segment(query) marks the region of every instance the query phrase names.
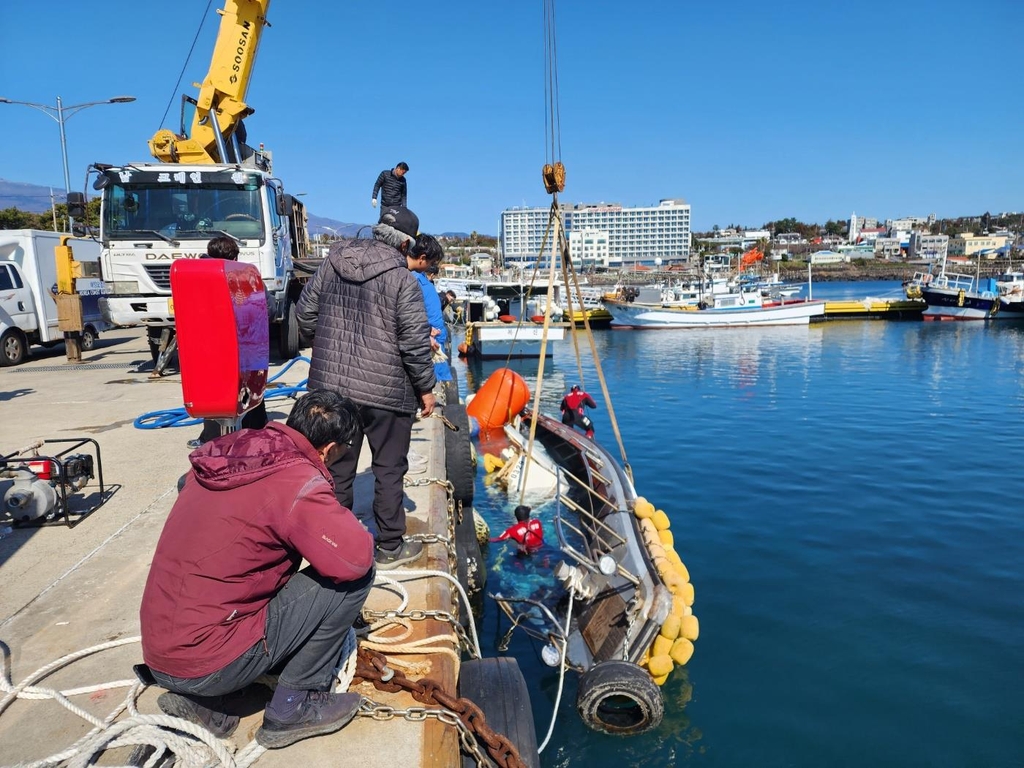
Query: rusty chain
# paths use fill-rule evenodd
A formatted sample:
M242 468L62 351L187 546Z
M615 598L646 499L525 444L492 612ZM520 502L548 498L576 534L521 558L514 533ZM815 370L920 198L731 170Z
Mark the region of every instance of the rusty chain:
M424 707L409 707L403 710L364 699L358 714L380 722L387 722L399 716L410 722L423 722L432 717L444 724L454 727L458 733L460 744L463 750L474 758L477 765L488 768L495 765L482 750L479 743L472 733L455 712L443 708L431 709Z
M482 745L492 760L501 768L527 768L514 745L503 735L495 731L487 725L485 715L475 703L468 699L451 696L435 681L427 679L411 680L400 671L388 667L386 657L382 654L361 646L358 651L356 670L353 682L369 682L378 690L394 693L406 691L419 703L429 706L439 706L454 713L473 736L475 742Z

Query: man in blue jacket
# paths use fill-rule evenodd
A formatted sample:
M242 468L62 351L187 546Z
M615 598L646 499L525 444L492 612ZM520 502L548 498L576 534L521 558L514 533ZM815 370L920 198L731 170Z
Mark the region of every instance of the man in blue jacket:
M419 234L409 252L409 267L419 283L423 294L428 321L431 327L431 344L433 355L435 374L438 381L452 381L452 376L450 367L444 352L448 345L449 335L442 308L440 297L428 274L437 269L444 256L443 248L432 235Z

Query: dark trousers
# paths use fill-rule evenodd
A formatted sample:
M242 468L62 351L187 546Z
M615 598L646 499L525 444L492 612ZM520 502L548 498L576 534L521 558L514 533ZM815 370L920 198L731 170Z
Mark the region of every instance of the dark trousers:
M352 449L345 452L328 467L334 479L336 497L342 506L352 510L354 498L353 487L364 434L370 446L375 483L373 513L377 529L375 537L377 546L389 551L401 546L406 527L403 479L408 470L408 454L414 415L359 405L359 429L352 442Z
M258 405L246 413L242 418L240 428L261 429L266 426L268 419L265 402L261 401ZM221 435L221 428L218 420L212 419L203 419L203 428L199 439L203 444Z
M200 678L179 678L152 670L153 676L161 686L177 693L201 696L219 696L240 690L265 673L279 673L279 684L297 690L328 690L332 685L344 642L350 628L360 612L375 579L373 570L360 580L336 584L308 567L294 574L269 603L264 638L221 670Z

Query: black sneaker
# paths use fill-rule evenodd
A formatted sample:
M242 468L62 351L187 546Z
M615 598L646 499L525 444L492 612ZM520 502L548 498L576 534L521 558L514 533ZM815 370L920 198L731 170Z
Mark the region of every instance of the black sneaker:
M239 724L240 718L235 715L230 715L210 708L200 701L211 704L215 706L221 702L222 697L189 697L169 691L161 694L158 698L157 703L162 712L171 716L178 717L206 728L218 738L227 738L233 733Z
M355 693L338 693L309 691L292 719L282 721L275 719L269 710L265 712L263 724L256 734L255 739L262 746L268 749L276 749L286 747L303 739L336 732L350 722L357 713L363 701L363 697Z
M401 565L413 562L423 554L423 545L422 541L404 540L401 546L394 550L377 549L375 555L376 568L380 570L387 570L395 568Z

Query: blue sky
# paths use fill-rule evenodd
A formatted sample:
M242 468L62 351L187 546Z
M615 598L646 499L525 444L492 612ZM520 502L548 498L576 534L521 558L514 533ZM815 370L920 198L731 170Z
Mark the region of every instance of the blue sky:
M557 6L562 158L569 172L563 202L618 202L632 207L680 196L692 204L694 229L737 223L750 226L789 216L810 222L849 216L956 215L1024 209L1024 123L1019 36L1024 26L1024 3L1019 0L903 0L751 2L562 0ZM275 170L292 193L303 193L311 212L348 222L371 222L370 193L378 172L402 160L409 162L410 207L420 216L422 230L497 233L502 208L549 203L539 175L545 159L543 2L346 2L274 0L247 100L257 111L247 122L249 140L274 150ZM181 91L194 95L209 66L219 19L212 9L177 93L174 87L208 0L84 2L7 0L0 4L0 26L5 30L0 96L21 101L70 105L127 94L139 101L86 109L66 121L72 188L81 189L88 162L148 161L147 141L160 126L176 127ZM58 124L26 106L0 105L0 178L63 187ZM165 123L160 120L172 95L175 100Z

